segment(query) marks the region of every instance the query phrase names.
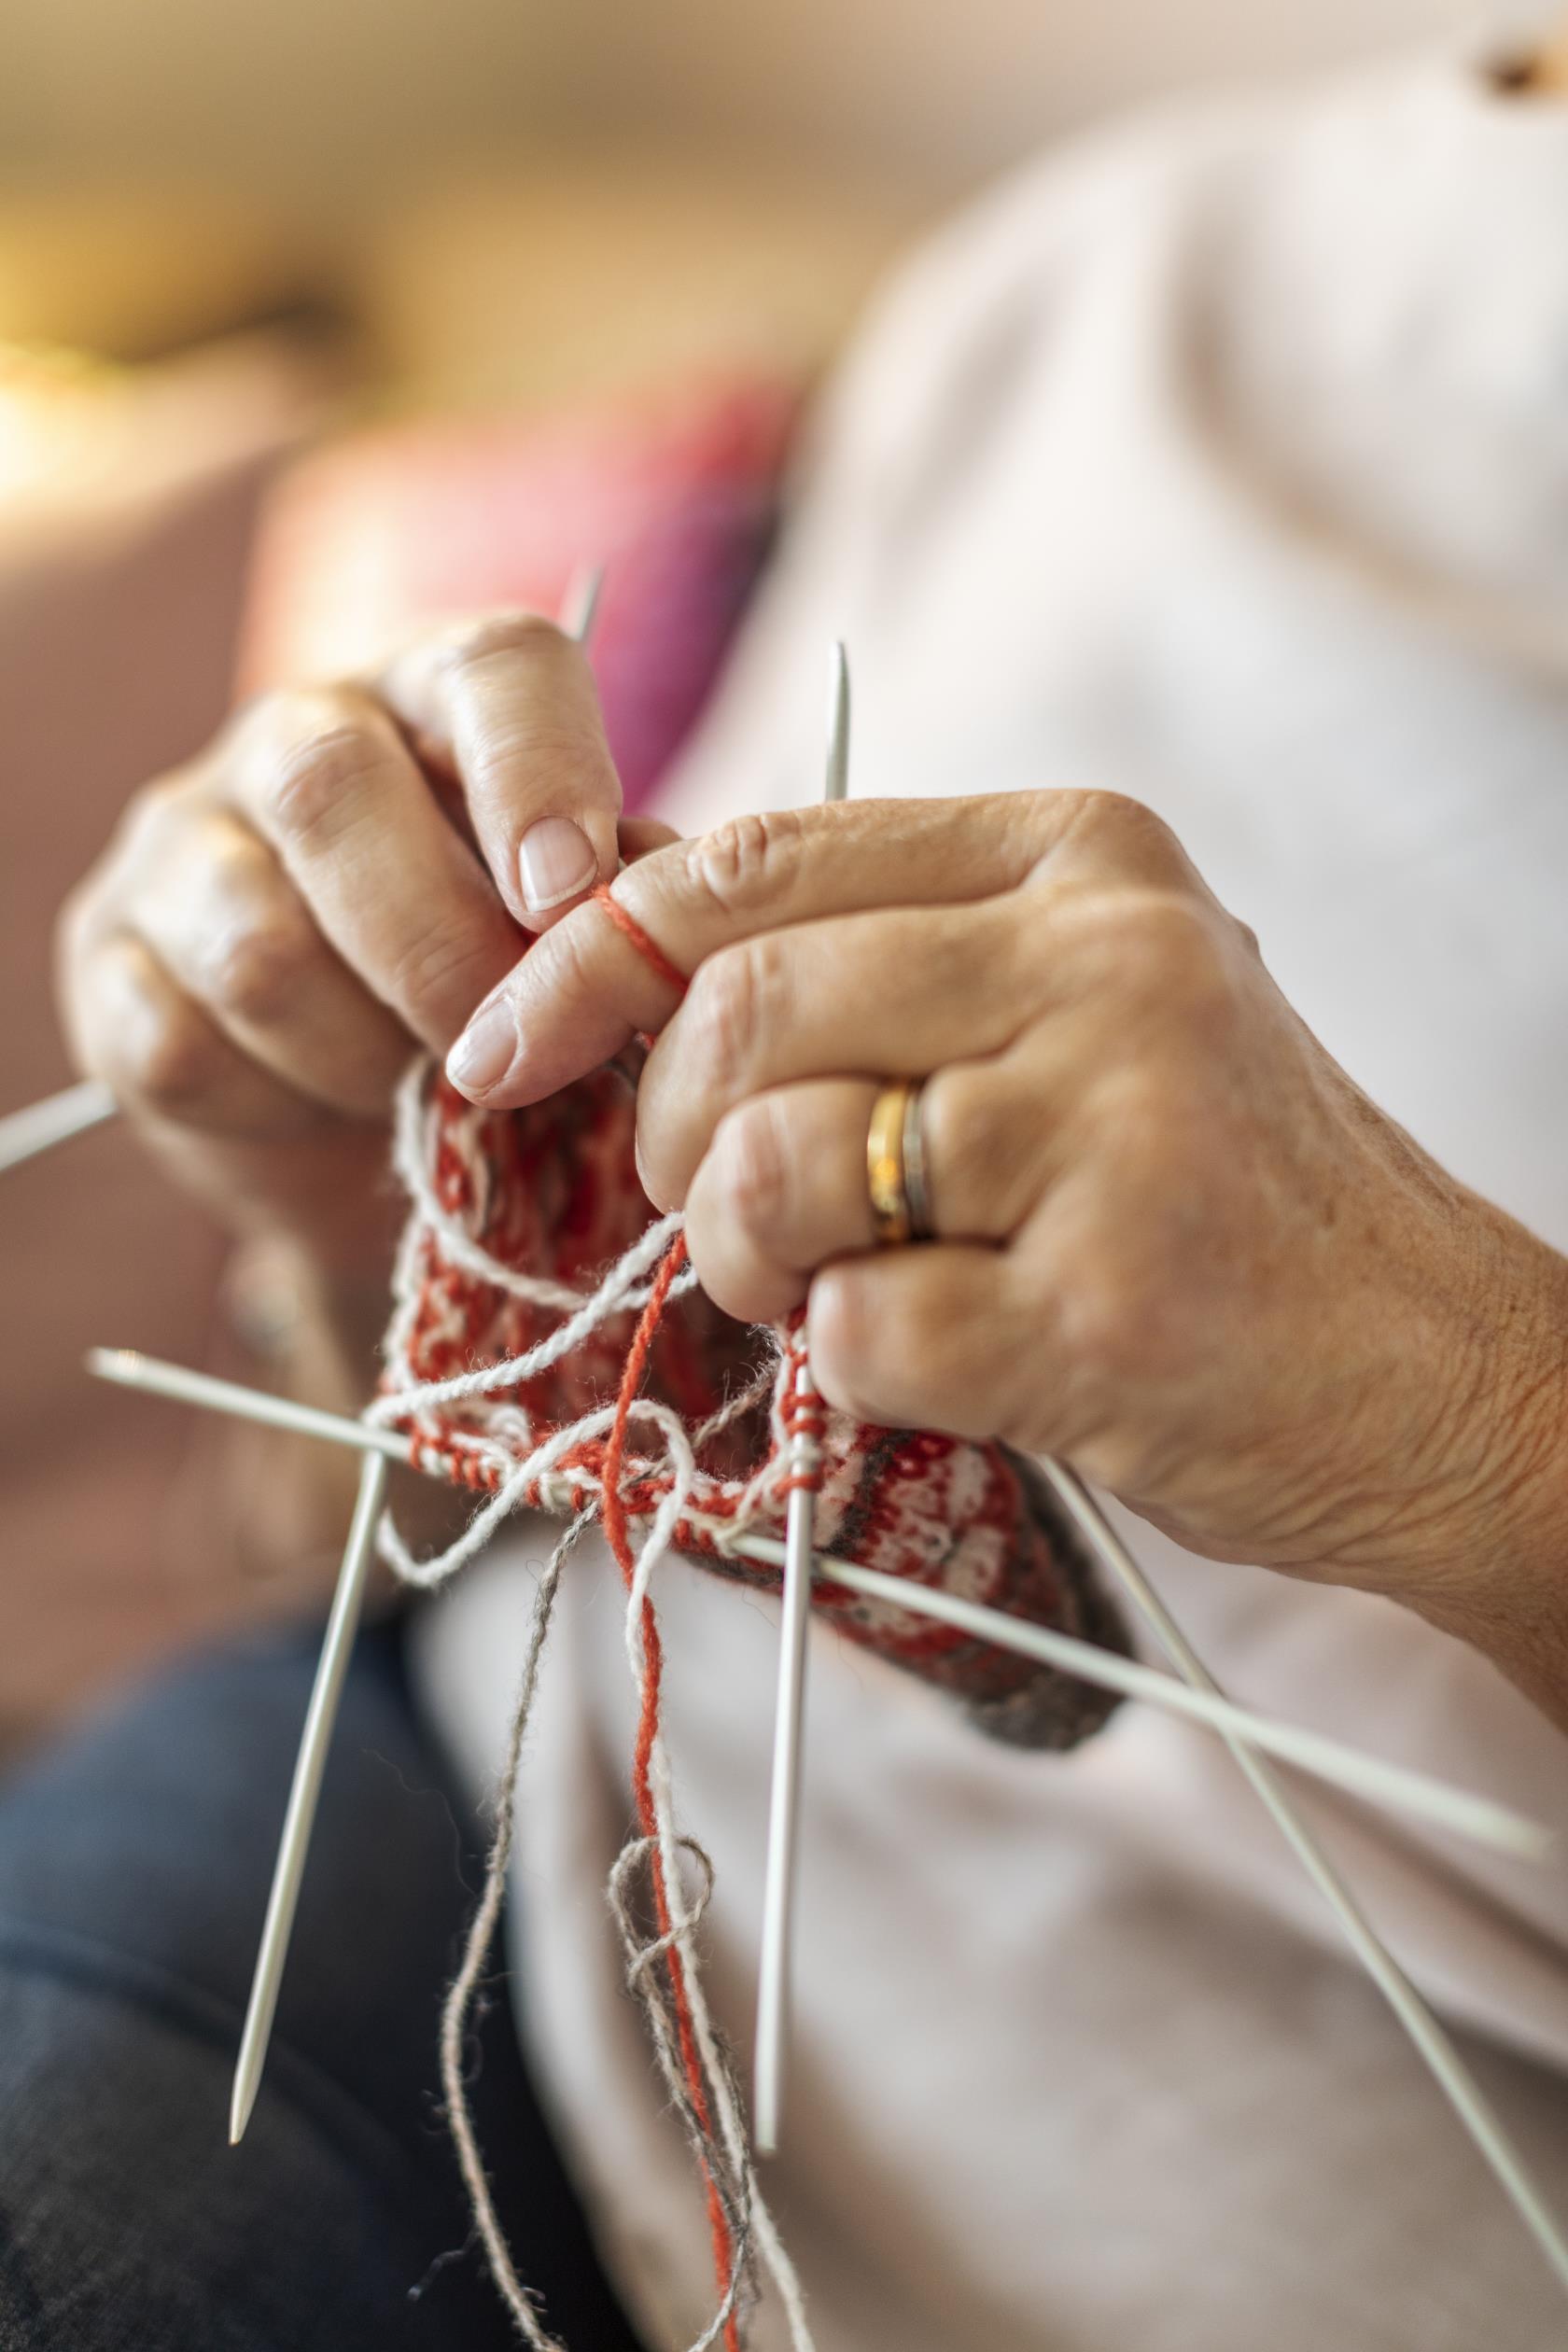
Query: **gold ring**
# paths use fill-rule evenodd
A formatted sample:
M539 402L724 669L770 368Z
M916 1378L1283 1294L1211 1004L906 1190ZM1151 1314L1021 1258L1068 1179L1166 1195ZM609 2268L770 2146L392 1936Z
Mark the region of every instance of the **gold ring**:
M868 1128L866 1149L867 1189L878 1246L894 1247L932 1238L920 1115L920 1084L899 1080L881 1088L875 1101Z

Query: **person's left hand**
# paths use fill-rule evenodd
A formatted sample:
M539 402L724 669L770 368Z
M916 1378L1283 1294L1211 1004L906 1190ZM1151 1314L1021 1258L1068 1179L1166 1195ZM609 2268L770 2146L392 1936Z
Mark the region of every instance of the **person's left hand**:
M515 1014L514 1058L481 1099L497 1107L538 1100L614 1054L637 1029L659 1032L640 1084L637 1150L645 1186L660 1207L683 1206L693 1262L710 1295L737 1318L777 1321L808 1296L810 1361L828 1399L871 1421L933 1426L1065 1457L1194 1548L1396 1590L1435 1612L1515 1534L1533 1453L1561 1408L1568 1266L1438 1168L1350 1082L1278 993L1250 933L1215 902L1166 827L1137 803L1096 793L1047 793L940 802L862 804L739 819L704 839L661 848L621 874L614 896L692 983L683 1001L595 903L570 913L494 993ZM879 1087L892 1076L924 1080L921 1116L936 1241L878 1251L866 1185L867 1126Z

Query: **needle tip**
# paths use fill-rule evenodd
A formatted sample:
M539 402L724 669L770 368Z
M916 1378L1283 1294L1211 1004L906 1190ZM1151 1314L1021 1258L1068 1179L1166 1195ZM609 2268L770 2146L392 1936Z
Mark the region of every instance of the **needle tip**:
M602 564L580 566L573 574L563 601L561 624L566 634L580 643L586 643L592 633L604 581L605 568Z
M849 679L847 650L843 641L834 639L830 646L827 771L823 797L830 804L841 801L847 795L849 717Z
M753 2111L751 2138L753 2152L758 2158L768 2159L777 2156L779 2137L777 2100L763 2080L758 2080L753 2087Z
M238 2146L244 2138L255 2103L257 2086L243 2070L235 2076L229 2120L229 2143L231 2148Z

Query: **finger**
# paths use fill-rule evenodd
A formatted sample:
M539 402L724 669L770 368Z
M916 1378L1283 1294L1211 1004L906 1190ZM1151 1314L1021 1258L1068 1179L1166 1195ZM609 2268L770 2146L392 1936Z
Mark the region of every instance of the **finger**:
M982 1246L937 1244L848 1259L824 1268L811 1284L806 1331L813 1376L828 1402L875 1425L939 1429L973 1439L1004 1435L1025 1424L1025 1383L1030 1387L1029 1407L1039 1415L1042 1348L1038 1320L1021 1303L1009 1253Z
M238 721L219 767L219 788L274 850L327 939L349 969L427 1046L443 1053L480 1001L518 956L521 938L476 856L441 812L427 782L387 712L357 690L325 689L266 698Z
M324 1116L317 1107L253 1062L228 1039L165 971L147 943L126 930L103 938L75 962L66 999L73 1046L83 1071L106 1082L123 1110L134 1119L196 1129L214 1136L278 1138L311 1133Z
M507 908L519 925L537 931L617 870L621 786L605 737L594 678L584 651L550 622L529 613L504 613L460 624L396 656L380 676L380 691L425 755L447 764L458 778L482 856Z
M722 1118L692 1181L684 1206L687 1246L704 1288L724 1311L746 1322L781 1322L805 1299L813 1273L833 1260L875 1250L877 1239L868 1186L867 1141L879 1086L865 1080L829 1080L790 1085L750 1098ZM956 1063L938 1071L921 1089L918 1110L924 1151L927 1202L934 1234L945 1240L1003 1241L1034 1212L1061 1164L1063 1126L1036 1055L1015 1054L990 1061Z
M974 906L891 909L770 931L717 951L699 967L685 1000L662 1032L649 1058L639 1087L638 1146L643 1183L662 1209L679 1206L721 1118L749 1097L802 1080L834 1075L920 1078L953 1060L988 1056L1004 1049L1044 1005L1052 972L1015 897Z
M231 1042L282 1080L332 1110L369 1117L385 1113L409 1056L409 1036L393 1014L359 984L327 943L270 848L229 810L198 805L129 897L127 917L170 976Z
M831 1257L875 1247L875 1235L866 1188L866 1137L877 1088L865 1081L839 1080L791 1086L755 1097L723 1118L692 1182L685 1208L686 1245L703 1288L722 1310L745 1323L781 1323L805 1296L812 1270Z
M1055 871L1065 887L1090 888L1096 875L1172 884L1191 872L1171 834L1138 805L1108 795L1063 792L900 803L856 802L749 817L644 858L614 882L613 897L658 952L687 976L717 951L764 931L878 907L954 905L993 897ZM680 995L595 904L573 910L517 967L486 1007L484 1077L455 1057L450 1073L466 1093L498 1106L535 1102L613 1057L635 1031L661 1029ZM512 1053L503 1057L509 1018Z

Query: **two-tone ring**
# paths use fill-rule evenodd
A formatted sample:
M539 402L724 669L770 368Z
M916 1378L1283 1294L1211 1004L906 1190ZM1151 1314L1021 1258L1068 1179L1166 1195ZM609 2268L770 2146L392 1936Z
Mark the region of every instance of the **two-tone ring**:
M936 1238L929 1185L921 1113L922 1081L900 1080L885 1085L875 1099L867 1133L866 1168L868 1196L878 1246L896 1247Z

